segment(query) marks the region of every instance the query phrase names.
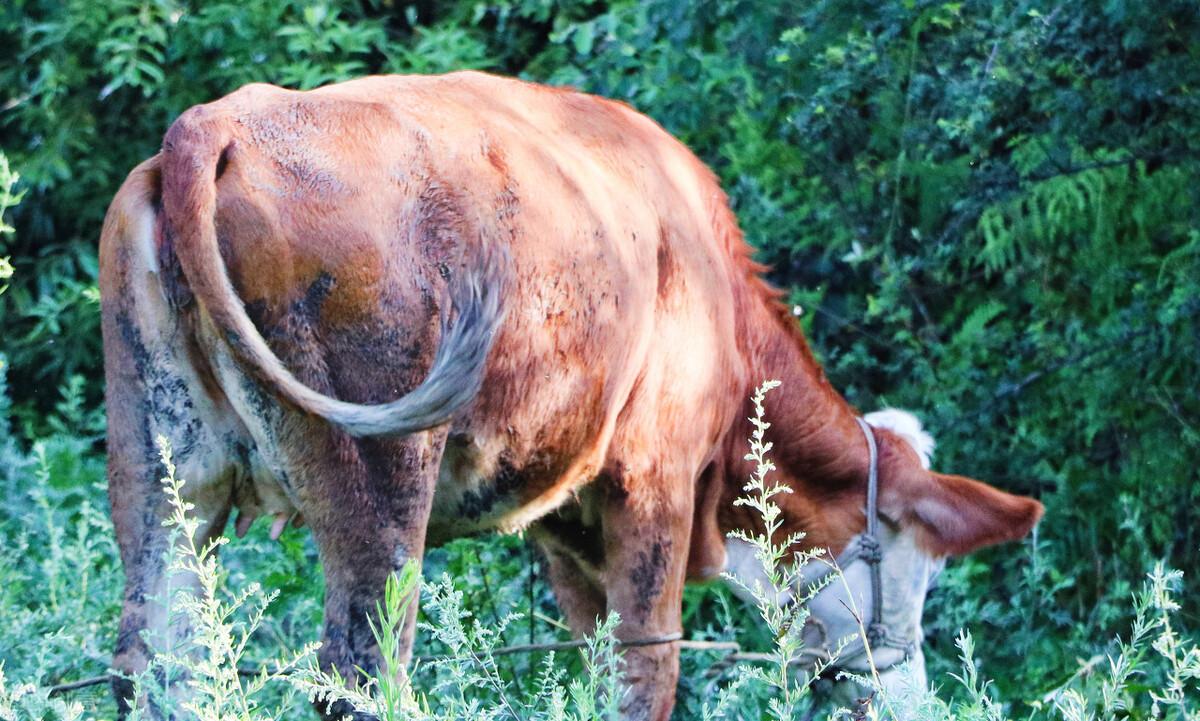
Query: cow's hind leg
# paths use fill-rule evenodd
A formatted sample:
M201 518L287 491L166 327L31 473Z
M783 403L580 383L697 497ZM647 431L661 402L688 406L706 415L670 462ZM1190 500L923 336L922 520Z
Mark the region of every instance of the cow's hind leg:
M179 477L187 480L183 493L195 517L204 520L195 539L200 544L223 528L229 509L233 469L227 447L231 435L219 392L196 360L186 321L167 299L173 295L160 271L155 240L157 182L157 162L151 159L133 171L110 207L101 241L100 260L101 315L105 357L109 496L112 516L126 580L113 667L125 677L142 673L154 655L150 643L179 631L167 628L167 614L160 602L165 595L166 561L170 531L161 524L170 511L160 480L164 473L155 439L162 435L172 444ZM125 678L115 677L113 685L122 717L129 711L132 686Z
M578 521L564 522L556 513L529 527L528 535L536 544L546 561L547 575L559 608L564 615L574 635L580 637L593 633L598 621L603 619L606 613L606 595L598 580L603 562L603 549L599 529L588 528Z
M337 670L346 680L362 682L362 673L373 674L381 671L381 655L369 621L377 621L377 604L382 602L387 578L410 561L421 562L432 498L446 435L444 430L424 432L401 438L354 439L325 425L323 432L315 427L307 436L312 454L306 456L297 480L304 502L301 508L316 540L325 574L325 628L319 657L323 668ZM416 617L416 603L412 604L400 642L402 666L409 658ZM366 718L342 702L318 709L328 718Z
M172 530L162 525L172 512L160 480L165 473L156 439L161 436L170 443L177 477L186 481L181 492L186 502L193 505L190 515L202 521L193 540L199 547L223 530L230 508L234 469L213 414L213 405L203 398L193 373L141 318L122 312L105 321L116 333L106 333L107 366L108 474L111 510L126 580L113 667L127 677L144 672L156 652L173 645L186 629L168 626L168 584L178 590L195 585L192 577L171 574L167 564ZM133 688L128 678L114 677L113 688L122 716L129 711Z

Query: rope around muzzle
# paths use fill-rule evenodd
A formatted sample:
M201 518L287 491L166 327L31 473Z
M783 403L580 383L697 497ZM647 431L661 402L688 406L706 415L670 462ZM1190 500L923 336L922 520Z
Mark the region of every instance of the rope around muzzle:
M870 598L870 623L865 624L866 638L852 650L841 649L836 655L830 649L830 639L823 625L812 615L806 621L806 627L815 627L821 638L820 646L812 650L812 657L821 662L841 666L867 653L867 649L893 648L902 652L901 658L894 663L876 670L883 671L910 658L916 652L917 640L904 640L891 633L883 621L883 576L882 572L883 550L879 535L880 517L878 506L879 484L879 451L873 429L862 417L855 417L868 447L867 498L866 503L866 528L842 554L830 564L829 568L808 582L810 588L821 582L830 574L835 572L844 574L844 569L856 561L863 561L868 566ZM788 605L797 606L791 618L799 613L800 596L794 596ZM854 613L848 606L847 612Z
M866 635L863 643L849 653L840 654L838 660L843 662L852 660L866 653L868 646L873 650L888 647L901 651L903 655L896 663L904 662L916 652L916 641L900 639L891 633L884 622L883 563L883 549L879 534L880 518L878 505L879 487L879 452L874 430L862 417L855 417L867 443L869 457L867 482L866 529L855 541L853 546L845 551L836 563L840 571L855 561L863 561L868 567L871 598L870 603L870 623L865 625Z
M863 539L859 541L859 557L868 564L871 582L872 602L872 612L871 623L867 628L867 642L873 646L887 639L887 628L882 624L883 610L882 571L882 550L878 534L879 521L878 508L878 449L873 430L862 417L855 418L867 441L869 452L867 504L867 529Z

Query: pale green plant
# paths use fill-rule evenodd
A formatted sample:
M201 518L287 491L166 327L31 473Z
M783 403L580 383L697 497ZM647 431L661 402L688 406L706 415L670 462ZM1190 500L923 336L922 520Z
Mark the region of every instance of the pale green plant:
M341 700L348 701L358 710L374 714L382 721L395 721L428 717L428 713L418 703L406 673L400 642L410 608L420 593L419 564L410 560L398 574L391 574L386 581L384 598L376 607L376 617L367 619L378 646L382 663L377 674L360 669L362 683L350 686L335 669L324 672L312 660L289 678L289 683L311 700L328 704Z
M149 700L165 713L181 711L199 721L246 721L280 717L279 712L260 708L255 697L271 682L283 680L306 659L313 656L318 645L313 643L250 676L239 671L250 641L275 593L263 591L257 582L238 592L227 591L225 575L218 562L217 551L228 540L221 536L199 546L196 541L203 522L190 514L195 507L184 498L184 480L177 478L168 440L160 436L157 442L166 474L161 480L171 513L162 524L171 530L168 558L168 587L164 598L157 601L167 603L169 631L150 641L160 643L149 669L136 680L140 690L148 692Z
M18 683L10 687L4 672L4 666L0 662L0 721L78 721L83 718L84 708L79 702L50 697L48 689L31 683Z
M611 612L604 621L598 623L595 633L588 638L584 653L586 676L572 680L569 686L569 695L575 706L575 712L564 712L561 717L569 721L588 721L592 719L617 719L620 701L625 691L622 681L620 656L617 650L615 631L620 622L618 614ZM543 672L547 674L552 670L548 668Z
M742 666L735 681L719 693L715 705L704 708L705 718L723 718L732 709L732 700L746 687L758 682L771 689L768 705L772 719L790 719L796 717L805 699L809 697L813 681L832 665L839 653L854 639L840 639L828 656L806 653L802 630L811 615L807 603L831 582L842 577L840 569L829 560L825 549L796 550L805 537L803 531L780 536L784 520L782 509L774 499L781 494L794 492L787 486L767 479L776 468L768 456L774 445L765 438L771 424L765 420L764 401L767 393L781 385L776 379L761 383L752 396L754 415L749 420L753 426L746 459L754 464L752 475L743 488L745 494L734 501L735 505L748 507L758 513L763 523L762 533L751 533L742 529L732 531L729 536L751 545L767 582L765 586L759 579L749 580L727 572L721 576L751 594L759 614L776 641L770 653L769 669L758 666ZM805 568L812 563L828 564L829 572L813 583L804 583ZM808 656L813 659L807 672L796 674L796 664ZM778 599L797 593L792 604L781 604Z
M1033 702L1029 718L1058 719L1065 721L1102 721L1131 718L1176 719L1187 721L1196 718L1194 711L1200 679L1200 648L1172 624L1180 608L1173 597L1183 573L1169 570L1158 562L1150 573L1142 590L1132 598L1134 617L1128 640L1116 640L1117 654L1108 656L1105 673L1093 674L1094 661L1085 662L1068 681ZM993 684L981 675L971 634L962 630L957 639L961 672L951 675L961 689L960 699L950 702L943 700L935 688L914 688L902 696L891 696L885 688L877 690L895 709L904 709L903 719L915 721L1006 721L1010 718L1005 701L996 699ZM874 718L901 718L893 712L869 717Z
M13 192L14 188L20 179L20 174L12 170L5 154L0 151L0 235L6 235L14 233L15 229L4 220L4 212L16 206L21 202L24 192Z
M377 604L377 619L367 618L371 631L378 644L383 662L381 672L377 677L378 699L383 708L382 721L392 721L397 718L393 710L410 705L413 699L411 687L408 681L400 642L410 609L419 594L420 584L419 565L410 559L399 574L391 574L387 579L383 601Z
M1133 705L1134 679L1148 675L1149 656L1152 650L1163 663L1162 681L1158 688L1151 684L1139 683L1151 701L1151 713L1154 718L1167 718L1167 709L1174 709L1175 717L1186 721L1195 717L1191 709L1196 702L1200 676L1200 647L1180 634L1171 621L1180 608L1172 595L1184 576L1181 571L1167 569L1159 561L1149 574L1142 591L1134 599L1135 616L1128 641L1118 640L1118 654L1108 657L1107 672L1099 682L1098 699L1091 701L1083 689L1066 689L1053 699L1054 706L1066 721L1087 721L1109 718L1118 713L1126 713Z
M0 151L0 237L14 233L15 229L5 221L5 211L19 204L25 191L14 193L13 189L20 178L19 174L11 170L6 156ZM14 270L9 257L0 255L0 295L9 287L2 282L12 277Z
M966 692L967 700L957 708L953 717L960 717L966 719L978 719L982 721L1001 721L1005 718L1001 709L993 702L988 693L990 682L981 678L975 658L975 649L974 640L970 633L962 631L956 639L956 647L960 650L961 675L955 674L951 676L958 681Z

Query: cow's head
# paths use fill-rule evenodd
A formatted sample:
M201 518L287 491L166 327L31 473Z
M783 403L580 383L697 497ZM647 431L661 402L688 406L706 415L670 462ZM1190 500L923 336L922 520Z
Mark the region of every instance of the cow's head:
M857 608L865 627L885 631L872 642L873 659L884 687L897 693L905 679L899 668L907 658L912 672L908 678L923 686L925 679L921 621L926 595L949 556L965 554L985 546L1025 537L1041 517L1043 505L1030 498L1012 495L975 480L929 470L935 442L911 413L890 409L865 415L878 445L878 503L882 614L875 618L871 564L860 553L862 532L838 539L837 526L863 529L864 496L860 493L849 499L842 493L816 497L799 487L796 494L778 497L786 517L791 510L800 529L807 523L813 528L806 542L816 547L834 546L845 580L834 579L809 602L811 620L804 630L807 648L836 648L840 640L859 635L859 621L847 608ZM744 579L764 579L751 545L733 538L726 543L727 570ZM865 675L869 669L860 641L848 644L836 667ZM816 560L806 567L804 585L816 582L829 568ZM838 699L846 703L863 692L855 683L838 684ZM791 590L777 600L789 603L798 593Z

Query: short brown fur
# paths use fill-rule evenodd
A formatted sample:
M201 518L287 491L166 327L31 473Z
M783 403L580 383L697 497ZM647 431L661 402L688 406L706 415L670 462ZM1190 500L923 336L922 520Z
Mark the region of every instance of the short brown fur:
M767 405L780 477L797 492L785 498L789 528L808 531L807 543L838 551L860 530L868 451L851 407L830 387L796 326L763 282L713 174L657 124L618 102L474 72L436 77L373 77L302 93L257 84L184 114L167 133L162 153L136 169L112 203L101 242L101 279L108 386L110 495L128 581L115 667L137 672L148 660L139 632L157 623L145 598L161 579L162 513L151 433L170 436L198 514L216 521L201 532L218 533L232 507L247 515L301 512L313 530L327 574L324 662L348 675L379 660L365 620L389 572L433 543L480 530L527 528L545 551L558 599L575 632L586 633L608 609L621 613L620 639L638 639L678 632L684 578L713 576L723 565L725 532L758 524L733 502L750 471L743 459L750 390L767 377L784 381ZM1023 536L1040 517L1041 505L965 479L928 473L899 438L880 430L883 511L901 523L916 524L927 549L942 555ZM672 709L679 651L667 644L628 649L625 718L665 720ZM400 409L363 422L363 410L388 403ZM181 270L188 294L167 292ZM439 348L466 348L439 366ZM164 221L168 229L157 247L152 227Z

